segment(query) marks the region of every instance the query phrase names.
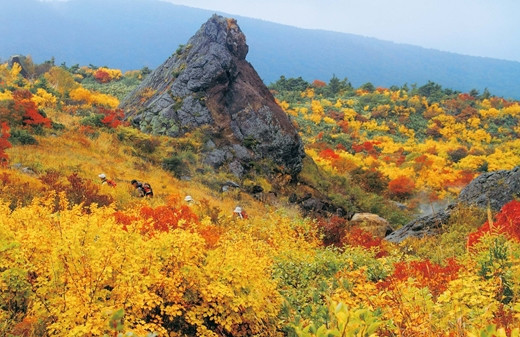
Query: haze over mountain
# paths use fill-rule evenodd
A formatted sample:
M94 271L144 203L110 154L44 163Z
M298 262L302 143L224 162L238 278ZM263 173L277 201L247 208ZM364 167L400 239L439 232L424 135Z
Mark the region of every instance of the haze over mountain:
M474 88L480 91L487 87L493 94L520 99L520 62L509 61L461 55L413 46L388 42L356 35L316 30L306 30L249 18L237 17L239 25L245 33L250 50L248 58L264 81L268 83L275 81L282 75L289 77L301 76L308 81L319 79L327 81L334 74L340 78L347 77L355 87L369 81L378 86L402 85L406 83L422 85L430 80L456 90L467 91ZM34 0L7 1L0 13L0 19L4 23L0 28L0 58L6 59L13 54L31 54L37 63L55 57L57 63L106 65L126 70L146 67L155 68L192 35L213 13L209 11L180 6L153 0L136 0L131 2L120 0L103 1L97 0L74 0L66 2L42 2Z

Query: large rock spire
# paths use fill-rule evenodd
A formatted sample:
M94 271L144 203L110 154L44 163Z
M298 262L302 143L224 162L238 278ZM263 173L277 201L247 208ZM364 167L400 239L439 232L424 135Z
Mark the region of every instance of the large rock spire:
M261 159L270 159L288 174L295 175L301 170L304 153L301 140L287 115L276 103L272 95L251 65L245 60L248 50L244 35L234 19L213 15L185 45L180 47L172 56L150 74L137 89L132 92L121 104L129 119L142 130L147 132L177 136L205 125L209 126L209 140L206 147L205 162L215 167L226 165L235 173L240 175L250 162Z

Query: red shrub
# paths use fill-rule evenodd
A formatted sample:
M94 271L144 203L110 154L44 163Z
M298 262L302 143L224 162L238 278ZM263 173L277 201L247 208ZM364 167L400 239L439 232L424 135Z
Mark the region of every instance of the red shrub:
M85 208L89 207L91 204L95 203L100 206L107 206L113 202L113 198L109 195L99 194L100 190L98 185L96 185L89 180L85 180L80 177L75 173L67 177L69 185L65 187L65 192L68 200L73 204L78 204L83 203Z
M347 226L347 221L340 217L336 216L332 216L329 220L324 218L319 219L317 224L319 229L323 235L323 243L327 246L331 245L338 246L342 246L342 242L346 232Z
M462 93L458 95L458 99L462 101L474 101L475 99L475 98L467 93Z
M362 247L368 249L372 249L376 247L377 251L376 258L382 257L388 255L388 252L384 248L382 244L382 239L375 237L370 233L358 227L352 227L346 234L342 241L342 244L346 244L351 246Z
M6 149L11 147L11 143L8 140L10 136L10 132L9 134L10 129L6 122L2 122L1 127L1 131L2 133L0 137L0 166L6 167L8 163L8 154L4 152Z
M94 78L97 82L102 83L107 83L111 81L111 77L109 73L101 69L98 69L93 75Z
M50 170L52 171L47 171L44 175L40 176L39 179L45 186L46 190L52 190L58 192L64 191L65 190L65 186L59 182L59 180L61 176L57 171L54 171Z
M112 128L116 128L121 125L124 118L124 113L122 109L108 109L101 107L99 108L98 109L99 113L103 114L106 116L100 121L106 126Z
M336 145L336 150L346 151L347 150L345 146L343 144L339 143Z
M352 147L353 151L357 153L360 152L365 151L366 153L373 154L378 154L377 149L373 146L381 144L379 143L381 142L373 141L367 141L360 144L353 144Z
M380 283L378 287L392 289L399 282L405 281L409 278L414 278L421 286L429 288L433 296L437 296L444 292L447 288L449 281L456 279L461 266L453 259L447 259L445 267L427 260L422 261L400 262L394 263L394 273L384 281Z
M490 234L494 235L498 234L502 234L509 238L520 242L520 201L513 200L502 207L501 211L496 216L492 224L488 221L475 232L468 235L468 247L471 247L475 244L486 234Z
M350 131L349 125L348 121L341 121L337 123L338 125L341 129L343 133L349 133Z
M23 113L23 124L36 126L41 125L47 127L51 127L51 120L47 118L42 116L38 111L36 104L31 100L32 96L31 92L25 89L19 89L13 92L14 108L15 111L19 111Z
M500 303L498 309L495 313L493 318L493 322L497 327L501 327L505 329L507 336L511 336L511 330L515 327L514 324L515 319L514 316L514 312L510 306L506 306L502 303Z
M89 125L80 125L78 129L78 133L82 135L90 137L94 136L97 132L95 128Z

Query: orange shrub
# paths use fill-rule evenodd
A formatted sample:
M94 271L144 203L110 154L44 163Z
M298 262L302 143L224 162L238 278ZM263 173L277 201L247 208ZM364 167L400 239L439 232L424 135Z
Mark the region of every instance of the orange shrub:
M319 156L324 159L331 160L338 159L339 157L339 155L334 152L335 151L329 148L326 148L319 153Z
M312 83L313 86L317 88L325 87L326 85L327 84L323 81L315 79Z
M144 219L148 220L143 231L153 234L153 231L158 231L169 232L169 231L179 227L184 223L190 225L199 222L199 218L188 206L184 205L177 207L171 204L160 206L154 208L146 206L142 207L140 213Z
M402 200L407 198L411 196L415 188L415 184L413 180L405 176L400 176L390 181L388 185L388 192L390 196Z

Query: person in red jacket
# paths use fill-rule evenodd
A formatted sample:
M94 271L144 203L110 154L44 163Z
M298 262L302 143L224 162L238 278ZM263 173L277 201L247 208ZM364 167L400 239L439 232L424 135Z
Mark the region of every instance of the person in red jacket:
M247 219L248 217L248 216L244 210L241 207L237 206L234 211L234 215L240 218L241 219Z

